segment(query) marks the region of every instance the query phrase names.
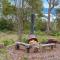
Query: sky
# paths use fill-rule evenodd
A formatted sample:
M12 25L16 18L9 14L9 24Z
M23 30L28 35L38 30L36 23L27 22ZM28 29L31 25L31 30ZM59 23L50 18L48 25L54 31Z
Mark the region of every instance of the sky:
M48 4L47 0L42 0L43 2L43 4L44 8L48 8ZM57 6L55 6L55 8L59 8L60 6L60 0L59 1L59 5Z
M43 4L44 8L48 8L48 4L47 0L43 0Z
M44 8L43 12L46 17L48 17L48 6L49 8L47 0L43 0L43 4ZM55 15L55 9L54 9L51 11L50 18L51 21L56 18Z
M43 12L44 14L48 14L48 6L49 8L47 0L43 0L43 5L44 7ZM55 9L54 9L50 12L53 14L55 14Z

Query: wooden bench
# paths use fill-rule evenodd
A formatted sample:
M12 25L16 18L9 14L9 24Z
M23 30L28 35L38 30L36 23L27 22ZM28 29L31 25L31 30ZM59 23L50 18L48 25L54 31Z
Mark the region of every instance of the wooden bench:
M27 50L28 53L30 49L30 44L28 44L21 42L16 42L15 45L17 50L19 50L22 44L23 47L24 45Z
M15 43L16 45L16 49L19 50L20 46L21 45L25 46L25 47L27 50L28 53L30 49L30 47L34 47L36 46L25 43L21 42L17 42ZM42 47L44 51L44 48L48 47L52 50L56 45L55 43L43 44L39 44L38 42L39 46L37 47Z
M51 43L47 44L40 44L40 46L44 49L46 47L52 48L50 49L52 50L55 46L56 48L56 44L54 43Z
M31 45L26 43L20 42L16 42L15 44L26 46L30 46Z

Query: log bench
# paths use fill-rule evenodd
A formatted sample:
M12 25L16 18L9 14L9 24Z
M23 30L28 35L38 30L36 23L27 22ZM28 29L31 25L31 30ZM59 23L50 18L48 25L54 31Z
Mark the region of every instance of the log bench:
M27 50L28 53L31 47L34 47L34 45L32 45L25 43L21 42L17 42L15 43L16 45L16 49L19 50L20 49L20 45L26 46L25 47ZM44 51L44 48L48 47L52 50L56 45L55 43L43 44L39 44L38 42L39 46L37 47L42 47Z
M53 50L53 48L57 46L56 45L55 43L51 43L47 44L40 44L40 47L42 47L44 51L47 47L48 48L51 50Z
M25 46L25 47L27 50L28 53L30 49L30 44L28 44L21 42L16 42L15 45L17 47L15 47L18 51L20 49L20 45Z

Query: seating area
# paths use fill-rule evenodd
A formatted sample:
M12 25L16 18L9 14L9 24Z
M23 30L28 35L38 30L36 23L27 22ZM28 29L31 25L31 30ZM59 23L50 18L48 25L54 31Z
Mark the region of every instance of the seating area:
M48 50L44 49L44 50L40 48L39 51L40 52L35 53L31 51L33 51L33 47L30 51L32 52L30 53L26 53L27 50L20 50L22 49L17 50L13 48L15 48L15 46L11 48L8 49L9 54L13 57L11 58L14 58L15 55L17 57L15 59L18 60L22 60L24 58L28 58L28 60L60 60L60 44L56 44L56 48L55 48L52 50ZM45 44L40 45L44 48L45 47L47 47L51 45L47 44L48 45ZM50 44L53 45L54 47L54 44ZM20 45L21 47L22 47L22 45ZM25 47L22 48L23 49ZM51 47L49 47L49 48L50 48ZM41 52L41 50L42 50L42 51ZM17 58L18 58L19 59L17 59ZM14 59L13 59L13 60L14 60Z
M56 44L55 43L43 44L39 44L39 42L37 47L36 45L37 48L40 48L44 50L45 49L46 51L48 47L50 50L51 50L56 47ZM32 45L21 42L16 42L16 47L18 48L15 48L19 50L21 45L25 47L26 49L30 49L35 47L36 46L35 45Z

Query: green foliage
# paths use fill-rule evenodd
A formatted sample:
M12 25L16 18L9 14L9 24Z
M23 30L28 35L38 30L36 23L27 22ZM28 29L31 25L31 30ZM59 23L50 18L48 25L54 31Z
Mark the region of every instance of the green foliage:
M3 42L5 46L7 46L13 44L15 42L11 39L9 40L4 40Z
M57 8L56 11L56 17L57 15L56 20L56 30L59 31L60 31L60 8Z
M35 34L42 36L46 35L44 34L46 33L40 30L36 30L38 31L35 31Z
M3 7L3 13L4 15L13 14L16 12L16 7L11 5L11 2L10 4L8 0L4 0L2 1Z
M35 30L36 30L39 31L37 30L45 31L46 29L46 22L44 21L42 21L42 19L37 17L36 19L35 26Z
M60 18L58 16L57 21L57 28L56 26L58 32L59 30L60 32Z
M0 30L3 29L7 28L7 21L5 19L1 19L0 22Z
M47 38L46 40L45 38L41 40L41 43L43 43L47 42Z
M25 33L29 31L27 30L30 30L30 22L29 21L25 21L24 24L24 29Z
M26 40L28 40L28 36L27 35L23 35L22 40L22 42L27 43L29 42Z
M13 30L13 26L14 26L12 21L8 20L2 18L1 20L0 18L0 30L3 31L1 30L5 31L9 30Z
M27 38L23 37L22 40L22 42L27 43Z
M41 13L43 5L42 2L42 0L27 0L29 5L32 7L33 12L36 12L34 13L40 14L41 17L42 13L42 11Z
M49 34L52 36L60 36L60 32L54 31Z
M47 41L48 40L47 36L43 35L45 36L38 36L37 38L40 43L43 43Z

